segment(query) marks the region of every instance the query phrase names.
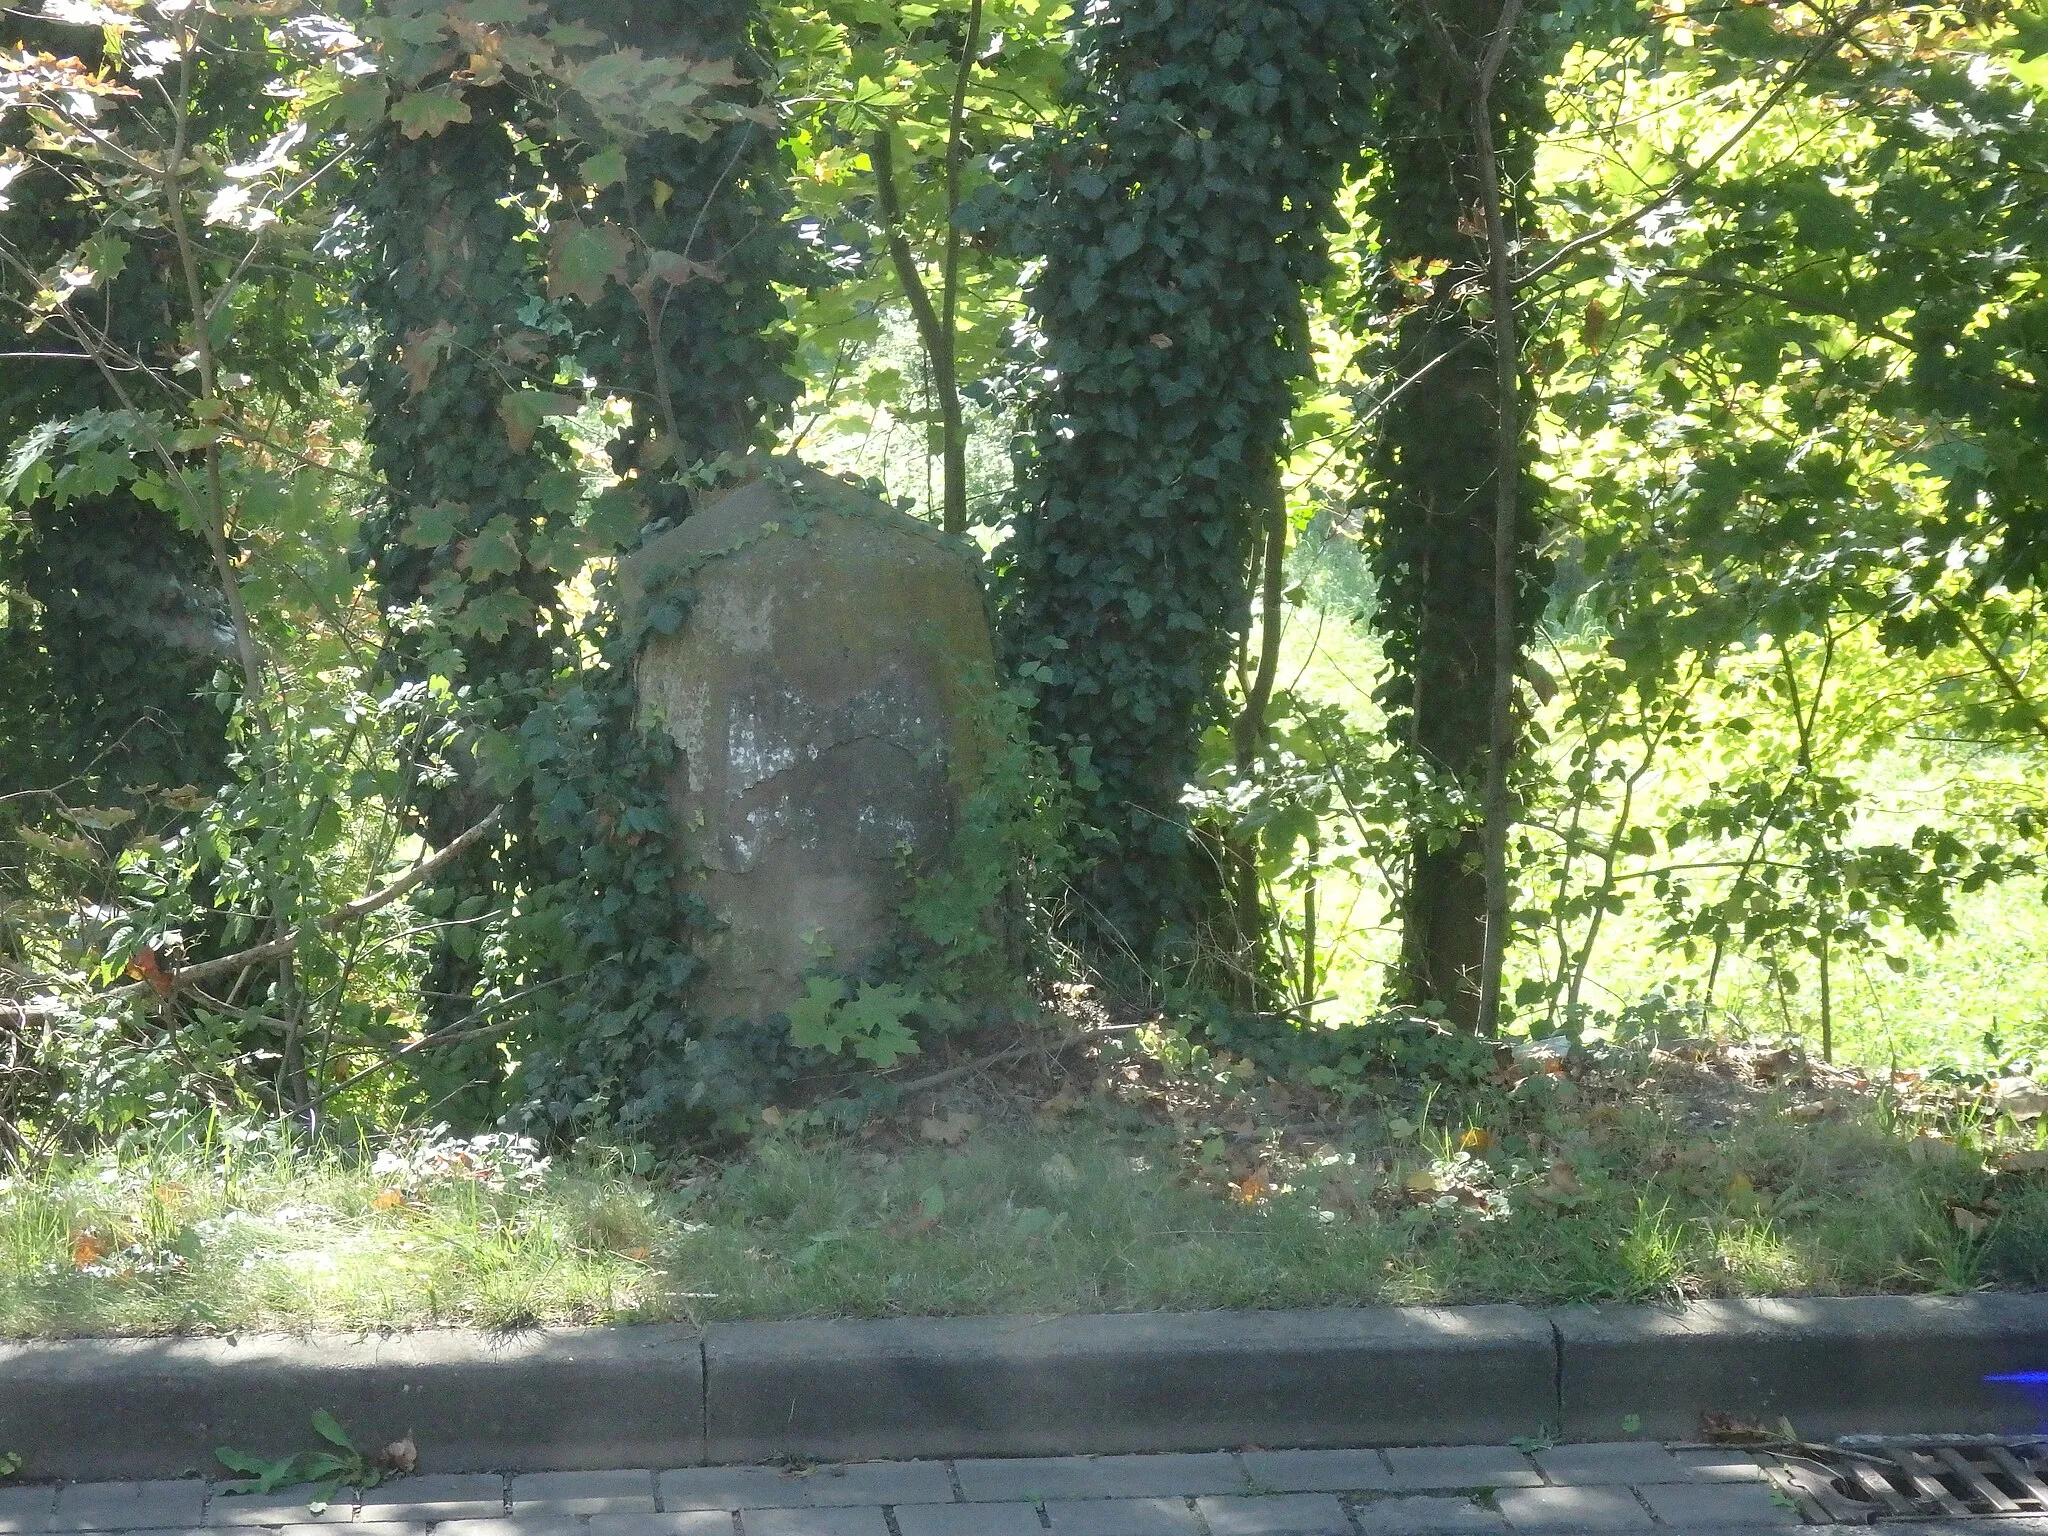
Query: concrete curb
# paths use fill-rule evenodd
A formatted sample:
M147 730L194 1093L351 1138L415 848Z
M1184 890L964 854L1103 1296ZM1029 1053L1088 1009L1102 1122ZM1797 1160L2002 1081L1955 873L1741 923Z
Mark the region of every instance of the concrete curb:
M30 1478L100 1479L218 1473L215 1446L276 1455L308 1447L311 1410L328 1408L368 1447L414 1432L426 1471L670 1467L793 1456L832 1459L1496 1442L1553 1428L1566 1439L1689 1438L1708 1409L1774 1424L1783 1415L1805 1436L1910 1430L2039 1432L2048 1421L2048 1386L1987 1379L2048 1369L2048 1294L1960 1298L1855 1298L1703 1303L1683 1308L1373 1308L1296 1312L720 1324L701 1334L679 1326L644 1326L501 1335L441 1331L384 1337L104 1340L0 1344L0 1451L22 1452Z
M324 1407L349 1427L359 1445L372 1450L412 1432L430 1471L483 1471L509 1467L586 1468L693 1463L703 1454L702 1354L697 1331L688 1327L652 1326L505 1335L441 1331L372 1337L92 1340L0 1345L0 1447L23 1454L25 1477L79 1479L160 1478L223 1473L214 1451L223 1445L274 1456L314 1447L309 1414Z
M1361 1309L1279 1313L1102 1316L735 1325L711 1328L706 1340L708 1455L713 1462L758 1460L788 1453L815 1459L1193 1450L1252 1443L1297 1446L1504 1440L1554 1417L1554 1338L1540 1314L1514 1305L1451 1309Z
M2039 1432L2048 1427L2048 1386L1992 1381L1997 1375L2048 1371L2048 1294L1989 1294L1966 1297L1795 1298L1694 1303L1682 1309L1578 1306L1549 1314L1558 1334L1561 1434L1575 1440L1614 1438L1625 1415L1637 1416L1642 1434L1654 1438L1692 1438L1702 1410L1727 1412L1774 1427L1783 1416L1806 1438L1926 1430L1959 1433Z

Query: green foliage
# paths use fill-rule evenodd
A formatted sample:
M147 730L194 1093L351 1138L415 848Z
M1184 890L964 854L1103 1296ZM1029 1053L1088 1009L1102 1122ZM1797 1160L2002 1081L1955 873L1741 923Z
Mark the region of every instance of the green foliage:
M1360 500L1379 601L1373 618L1389 664L1379 695L1403 762L1399 775L1426 789L1409 807L1402 885L1403 962L1391 989L1402 1001L1438 1003L1468 1027L1476 1021L1484 925L1485 880L1479 869L1481 806L1495 684L1494 533L1500 402L1487 276L1489 256L1479 208L1483 194L1474 125L1474 83L1434 30L1412 20L1403 30L1375 104L1380 163L1367 205L1378 235L1373 268L1348 322L1368 350L1373 417ZM1541 6L1521 18L1488 100L1513 228L1519 226L1514 188L1525 188L1542 118ZM1527 474L1518 492L1523 547L1512 582L1519 596L1517 653L1542 609L1542 487ZM1487 55L1501 8L1461 2L1443 8L1445 33L1468 61Z
M1034 694L1027 688L1001 686L978 668L968 670L957 693L975 703L959 724L966 747L948 760L949 775L960 801L945 860L936 871L916 875L901 915L926 983L954 996L964 989L992 995L1013 978L1043 969L1059 911L1092 855L1091 836L1077 816L1077 796L1097 788L1087 748L1076 748L1064 759L1032 735L1029 713Z
M1248 621L1253 533L1271 496L1298 376L1308 368L1300 290L1326 273L1325 243L1341 173L1359 151L1374 44L1358 11L1311 0L1205 0L1193 5L1146 4L1092 17L1071 65L1066 126L1044 131L1008 170L1008 202L987 212L1012 252L1045 256L1025 296L1043 341L1027 365L1038 372L1019 461L1021 512L1000 557L1005 641L1015 669L1037 686L1036 720L1043 739L1067 750L1086 746L1097 785L1086 797L1087 818L1115 852L1098 864L1089 889L1089 923L1148 963L1186 948L1202 896L1181 801L1201 728L1217 711L1224 672Z
M219 1485L224 1496L268 1494L281 1487L316 1484L308 1505L315 1513L322 1512L341 1487L364 1490L375 1488L382 1482L382 1468L355 1446L344 1427L325 1409L315 1409L310 1418L312 1429L329 1449L302 1452L270 1461L224 1446L217 1449L216 1458L230 1471L245 1474Z
M919 1046L903 1020L924 1006L917 995L899 983L851 983L832 976L813 976L807 983L805 995L788 1008L791 1041L800 1048L836 1055L850 1046L854 1055L884 1069L893 1066L899 1058L919 1052Z

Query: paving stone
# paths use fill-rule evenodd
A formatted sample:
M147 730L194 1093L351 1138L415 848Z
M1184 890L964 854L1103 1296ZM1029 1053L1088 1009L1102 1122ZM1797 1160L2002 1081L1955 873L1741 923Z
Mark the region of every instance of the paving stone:
M1194 1536L1197 1526L1184 1498L1155 1497L1139 1498L1092 1499L1069 1502L1048 1502L1045 1507L1053 1536Z
M1798 1512L1775 1505L1765 1484L1732 1483L1716 1486L1689 1484L1647 1486L1640 1490L1643 1499L1663 1522L1682 1528L1705 1526L1787 1526L1800 1524Z
M52 1485L0 1489L0 1536L12 1536L16 1533L47 1531L57 1492Z
M1446 1447L1391 1448L1383 1452L1391 1470L1390 1487L1401 1490L1538 1486L1543 1480L1526 1456L1508 1446L1454 1446Z
M338 1488L325 1510L317 1513L309 1508L310 1490L303 1488L277 1490L267 1494L230 1495L215 1491L206 1508L207 1525L218 1527L301 1525L311 1527L351 1522L358 1496L356 1489Z
M805 1506L808 1502L805 1489L806 1479L793 1475L781 1468L768 1466L716 1466L662 1471L658 1478L660 1505L666 1511L758 1509Z
M887 1536L887 1526L880 1507L848 1507L824 1508L780 1508L740 1511L744 1536Z
M655 1514L598 1515L591 1517L586 1526L589 1536L735 1536L734 1517L729 1510L686 1510Z
M1233 1496L1198 1498L1197 1507L1213 1536L1352 1536L1349 1520L1337 1499L1329 1493L1298 1493L1259 1497Z
M1714 1483L1763 1481L1764 1471L1754 1458L1734 1449L1707 1447L1675 1449L1670 1454L1687 1469L1690 1478L1695 1481Z
M1235 1458L1227 1453L1172 1453L1148 1455L960 1460L953 1463L967 1500L1054 1500L1237 1493L1246 1489L1245 1477Z
M355 1527L354 1536L427 1536L428 1528L425 1524L388 1522L364 1524ZM277 1536L333 1536L323 1525L304 1523L290 1523L274 1528Z
M895 1508L895 1522L900 1536L1044 1536L1036 1505L1028 1503L955 1503L904 1505Z
M1677 1483L1689 1480L1688 1470L1661 1445L1651 1442L1611 1442L1560 1446L1534 1454L1534 1461L1553 1484L1566 1485Z
M409 1477L366 1491L361 1498L361 1519L365 1522L388 1521L425 1521L433 1523L502 1518L505 1511L503 1478L494 1474L443 1474L420 1477ZM470 1536L489 1536L479 1529Z
M857 1505L935 1504L951 1502L954 1497L952 1483L943 1461L898 1461L817 1466L798 1480L806 1504L813 1507Z
M1500 1516L1467 1498L1408 1496L1362 1502L1354 1506L1354 1515L1364 1536L1501 1536L1505 1529Z
M1503 1490L1496 1498L1502 1514L1511 1525L1521 1530L1562 1530L1574 1532L1652 1530L1650 1515L1627 1488L1597 1487L1518 1488Z
M1282 1491L1343 1491L1384 1489L1391 1486L1391 1475L1379 1453L1373 1450L1308 1450L1273 1452L1247 1452L1240 1456L1254 1488Z
M540 1513L523 1516L465 1519L458 1519L437 1523L434 1527L435 1536L580 1536L582 1521L574 1515Z
M511 1484L511 1506L514 1517L532 1514L582 1515L654 1513L654 1474L647 1470L558 1472L514 1475Z
M200 1525L205 1502L206 1484L196 1479L166 1481L67 1484L59 1490L49 1530L124 1530L165 1529Z

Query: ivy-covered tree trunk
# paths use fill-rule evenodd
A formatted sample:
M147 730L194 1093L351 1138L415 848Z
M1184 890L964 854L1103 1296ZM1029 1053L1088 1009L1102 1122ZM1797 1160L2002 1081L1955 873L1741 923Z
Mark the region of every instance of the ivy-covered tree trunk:
M457 689L439 775L423 774L417 800L424 836L442 843L503 805L502 831L438 880L425 905L449 920L424 987L433 1024L462 1041L504 992L534 995L521 1088L540 1122L648 1126L717 1092L680 994L693 969L661 804L662 766L635 736L631 633L599 581L600 610L571 628L558 586L588 558L630 548L647 519L685 517L704 461L754 448L795 395L777 281L793 277L773 109L760 98L770 64L753 49L759 17L749 0L644 0L628 6L561 6L527 17L540 30L487 36L503 71L448 78L445 51L395 28L383 34L394 75L408 88L373 147L360 209L371 239L363 298L379 336L366 370L373 462L389 493L364 542L400 647L396 670L451 677ZM611 450L622 483L592 501L553 420L582 408L584 381L629 403L631 418ZM496 1046L474 1038L439 1053L428 1092L455 1094L450 1118L481 1119L498 1108ZM467 920L517 907L511 923L481 931ZM478 931L503 946L481 964Z
M379 334L365 377L372 464L387 489L386 506L364 523L370 566L404 652L391 662L402 673L451 675L457 694L436 761L421 762L415 806L424 838L438 847L482 819L499 799L474 755L481 731L515 729L530 691L551 670L563 639L562 608L543 544L551 521L565 525L577 502L576 481L563 470L567 444L540 412L563 408L554 386L560 338L537 325L545 303L535 243L519 198L535 193L535 168L518 155L507 125L517 100L509 86L469 93L469 118L416 138L386 127L371 153L372 179L359 203L370 235L369 273L362 295ZM514 883L506 869L519 818L507 817L508 831L479 845L436 881L427 909L459 921L443 933L423 985L427 1014L436 1028L453 1029L475 1010L480 972L473 920L508 896ZM495 1052L472 1044L437 1053L451 1118L482 1121L495 1110Z
M1386 74L1379 104L1383 176L1369 208L1380 233L1377 303L1400 316L1386 372L1388 396L1367 470L1368 543L1379 583L1379 622L1391 671L1382 699L1423 787L1414 810L1401 911L1402 949L1393 991L1401 1001L1440 1005L1450 1022L1477 1026L1487 929L1481 791L1488 766L1490 713L1495 685L1494 536L1500 408L1492 328L1482 307L1488 261L1472 119L1473 84L1417 10L1405 11L1406 34ZM1512 49L1493 93L1495 129L1512 186L1527 176L1535 104L1526 61ZM1473 61L1483 55L1502 10L1497 0L1414 0L1434 5L1445 32ZM1532 567L1515 574L1521 595L1516 654L1541 608L1541 583ZM1525 485L1521 514L1523 562L1533 567L1535 523Z
M555 220L550 286L572 297L580 364L631 403L631 423L612 448L620 471L639 470L638 489L656 517L680 518L690 511L681 471L764 445L763 433L785 420L800 388L789 367L796 347L776 285L799 280L796 246L784 221L789 204L775 110L762 91L773 78L764 25L755 0L582 0L556 9L651 57L729 61L740 91L753 98L737 118L703 134L653 130L620 147L616 160L557 144L549 157L563 183L585 182L595 196L572 220ZM578 234L619 246L624 260L612 280L579 281L563 262Z
M1017 253L1045 258L1027 297L1044 339L1044 392L1034 401L1020 471L1026 501L1004 559L1004 639L1014 666L1038 684L1037 727L1066 751L1105 846L1087 897L1095 939L1144 963L1180 961L1194 949L1201 909L1215 906L1217 875L1202 876L1181 799L1202 730L1224 717L1223 679L1249 617L1267 488L1284 445L1295 380L1308 365L1300 322L1302 285L1322 278L1335 190L1364 137L1369 41L1359 10L1298 0L1145 0L1094 14L1077 46L1070 93L1077 116L1066 134L1041 138L1013 195L1023 210L1006 231Z

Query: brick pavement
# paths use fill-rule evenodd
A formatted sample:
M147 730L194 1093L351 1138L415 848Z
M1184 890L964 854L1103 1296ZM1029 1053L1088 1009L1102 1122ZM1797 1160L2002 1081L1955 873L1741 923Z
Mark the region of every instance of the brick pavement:
M0 1536L101 1532L128 1535L332 1536L345 1524L358 1536L1539 1536L1615 1532L1753 1536L1801 1522L1775 1499L1758 1463L1740 1452L1628 1442L1535 1450L1485 1446L861 1463L792 1470L769 1466L415 1476L311 1510L304 1490L235 1497L201 1480L0 1487ZM2048 1536L2048 1518L2006 1517L1991 1521L1912 1522L1917 1536Z

